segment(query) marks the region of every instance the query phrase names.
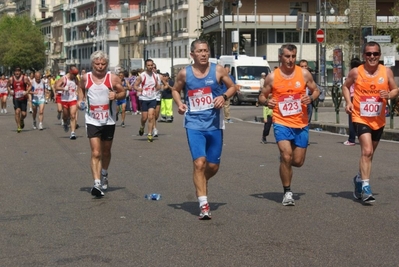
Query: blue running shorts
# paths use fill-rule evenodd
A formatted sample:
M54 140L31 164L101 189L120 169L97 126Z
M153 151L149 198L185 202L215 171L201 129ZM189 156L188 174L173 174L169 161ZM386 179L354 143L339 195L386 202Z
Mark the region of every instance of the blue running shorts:
M123 104L126 104L126 97L125 99L119 100L116 101L116 105L119 106Z
M273 124L274 134L276 142L277 143L280 141L286 140L290 141L296 146L302 148L307 148L308 144L309 136L309 126L307 126L303 128L292 128L278 124Z
M222 152L223 142L223 130L220 129L211 131L204 131L189 129L186 128L186 131L188 143L192 157L193 161L201 157L205 157L208 163L219 164Z

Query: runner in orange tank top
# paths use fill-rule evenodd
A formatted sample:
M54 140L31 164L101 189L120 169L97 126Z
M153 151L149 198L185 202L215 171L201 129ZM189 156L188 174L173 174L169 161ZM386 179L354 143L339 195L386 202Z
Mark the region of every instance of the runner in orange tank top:
M266 105L273 110L273 126L276 142L280 151L280 176L284 190L284 195L282 203L285 206L291 206L295 205L292 192L290 188L293 174L292 167L301 167L305 160L306 151L308 144L309 133L307 111L307 105L319 96L320 92L309 71L295 65L297 50L296 45L286 44L280 48L279 57L281 64L280 68L267 76L259 98L259 103ZM272 94L272 99L267 101L268 94ZM306 92L306 86L312 94L310 96Z
M385 107L389 98L396 98L399 92L391 69L379 64L381 53L381 49L379 44L375 42L367 42L363 49L363 54L364 64L351 70L342 88L346 103L346 112L352 115L352 121L360 143L361 149L361 155L359 163L359 173L353 178L354 188L354 197L366 203L371 203L375 202L369 183L373 155L381 138L385 124ZM350 93L349 89L354 83L354 89L353 104L350 100Z

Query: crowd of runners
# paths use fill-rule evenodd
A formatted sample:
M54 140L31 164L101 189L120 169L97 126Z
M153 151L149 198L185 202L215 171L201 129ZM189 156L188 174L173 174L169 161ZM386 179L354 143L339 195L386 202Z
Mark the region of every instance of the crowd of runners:
M66 133L70 131L70 139L76 139L78 109L84 109L86 132L91 148L91 170L94 183L90 193L96 197L102 197L108 188L108 169L111 159L111 150L116 124L120 116L122 129L125 125L125 117L128 104L133 114L141 115L141 122L138 128L138 133L141 137L147 129L147 141L151 144L158 135L157 121L173 122L172 100L177 104L179 114L184 115L184 125L193 163L193 179L200 210L200 219L212 219L208 199L208 182L218 172L222 153L225 118L223 108L238 89L228 72L223 66L209 62L209 44L203 40L194 40L190 48L193 63L180 71L177 75L175 84L171 81L168 73L160 73L152 59L145 60L145 70L126 71L115 74L108 70L109 57L102 51L96 51L90 56L92 71L78 70L75 66L71 66L66 74L61 77L46 76L39 72L31 72L29 76L23 73L19 67L14 69L14 74L8 78L3 75L0 80L1 113L7 113L7 96L12 95L18 134L24 129L28 107L33 117L33 129L43 130L44 111L46 103L54 100L57 104L57 116ZM265 77L258 103L273 110L273 126L275 139L280 153L279 171L283 189L283 206L295 206L294 195L291 188L293 176L293 167L300 167L304 164L309 137L309 122L306 107L319 97L320 92L309 71L296 65L297 47L291 44L286 44L281 47L279 54L280 67ZM399 94L392 71L379 63L381 49L378 43L370 42L363 46L363 62L359 67L351 69L343 86L343 94L347 103L346 112L351 115L361 148L358 172L353 179L354 197L366 203L373 203L375 199L370 186L371 162L385 126L385 108L388 99L396 98ZM348 90L353 86L354 94L352 101Z

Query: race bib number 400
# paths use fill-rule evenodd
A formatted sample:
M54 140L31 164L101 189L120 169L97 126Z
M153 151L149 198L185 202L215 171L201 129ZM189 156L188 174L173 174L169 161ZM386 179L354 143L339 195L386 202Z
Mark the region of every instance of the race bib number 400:
M382 106L383 103L381 98L377 96L372 97L362 96L360 98L360 115L364 117L373 117L378 116L381 114Z
M109 115L109 105L105 104L107 105L90 105L90 116L94 119L98 121L100 123L106 123L108 119Z
M190 104L190 111L199 111L211 109L214 107L213 100L212 91L210 87L205 87L203 88L196 89L190 90L188 92L188 97Z
M284 116L288 116L298 114L302 112L301 99L301 98L300 94L296 94L294 95L284 95L279 97L278 102L279 109L282 115Z

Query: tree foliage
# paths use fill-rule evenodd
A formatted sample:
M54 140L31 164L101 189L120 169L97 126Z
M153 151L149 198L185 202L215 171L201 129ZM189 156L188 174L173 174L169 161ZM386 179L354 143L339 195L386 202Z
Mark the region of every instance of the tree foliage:
M44 37L39 27L34 24L28 16L17 16L13 17L7 16L2 16L0 19L0 65L13 68L17 66L21 67L23 69L33 69L38 70L43 68L45 64L45 50Z

